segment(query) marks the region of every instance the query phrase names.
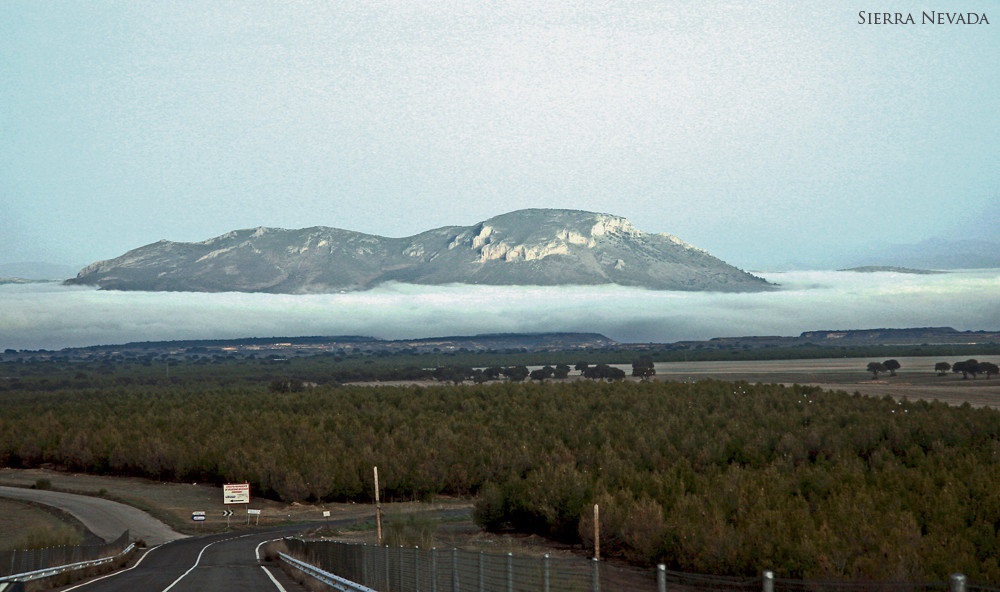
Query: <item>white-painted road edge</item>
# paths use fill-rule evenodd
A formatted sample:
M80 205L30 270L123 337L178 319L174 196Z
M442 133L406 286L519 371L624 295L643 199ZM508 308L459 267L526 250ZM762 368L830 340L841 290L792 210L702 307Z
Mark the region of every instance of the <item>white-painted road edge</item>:
M261 565L261 567L271 580L277 588L279 592L287 592L270 571L266 566ZM274 541L280 540L282 539L272 539L267 541L263 541L256 546L255 551L255 557L259 562L261 558L260 553L261 546Z
M271 573L265 566L260 566L265 572L280 592L286 592L286 591Z
M162 592L167 592L172 588L192 571L197 567L201 559L203 554L207 548L219 542L224 542L222 541L215 541L204 546L200 551L196 559L195 563L191 567L168 586L164 588ZM231 539L223 539L226 540L233 540Z
M147 550L137 561L134 565L128 568L111 573L88 581L66 589L64 592L68 592L107 578L113 577L131 570L137 568L150 553L162 545L158 545Z

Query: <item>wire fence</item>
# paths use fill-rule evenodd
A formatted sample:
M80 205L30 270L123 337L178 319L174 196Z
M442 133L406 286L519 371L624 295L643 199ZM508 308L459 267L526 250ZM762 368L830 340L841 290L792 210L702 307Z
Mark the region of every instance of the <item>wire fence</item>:
M430 549L379 546L335 541L286 538L290 554L331 573L381 592L688 592L700 591L737 592L1000 592L999 586L969 582L958 573L948 581L923 583L878 581L806 580L776 578L768 570L758 577L746 578L697 574L667 570L662 565L655 568L637 568L578 558L563 558L520 556L451 549Z
M125 530L122 535L112 542L96 545L57 546L39 549L16 550L0 552L0 577L30 572L70 564L98 559L121 553L129 543L129 531Z

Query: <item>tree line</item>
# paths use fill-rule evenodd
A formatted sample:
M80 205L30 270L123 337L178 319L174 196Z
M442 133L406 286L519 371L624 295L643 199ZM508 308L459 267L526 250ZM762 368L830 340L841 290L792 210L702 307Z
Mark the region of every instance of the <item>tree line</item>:
M971 375L973 379L979 374L984 374L987 378L1000 373L1000 367L996 364L986 361L981 362L975 359L969 359L951 364L947 362L937 362L934 367L935 372L940 376L946 376L949 371L962 374L963 379L967 379ZM901 365L896 359L890 359L883 362L868 362L867 371L873 374L873 380L877 378L880 373L889 372L891 376L896 376L896 370L901 369Z

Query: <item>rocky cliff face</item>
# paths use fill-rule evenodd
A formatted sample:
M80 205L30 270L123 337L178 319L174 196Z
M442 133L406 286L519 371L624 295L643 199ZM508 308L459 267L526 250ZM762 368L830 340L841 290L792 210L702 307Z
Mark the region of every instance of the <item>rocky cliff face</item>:
M759 291L771 288L763 279L750 275L668 234L645 234L626 219L606 214L570 210L530 209L500 215L470 227L443 227L405 238L389 238L326 227L293 230L262 228L235 231L198 243L157 242L129 252L114 259L93 263L66 284L96 285L103 289L162 291L232 291L286 293L332 292L367 289L390 280L420 284L565 285L617 284L663 290Z

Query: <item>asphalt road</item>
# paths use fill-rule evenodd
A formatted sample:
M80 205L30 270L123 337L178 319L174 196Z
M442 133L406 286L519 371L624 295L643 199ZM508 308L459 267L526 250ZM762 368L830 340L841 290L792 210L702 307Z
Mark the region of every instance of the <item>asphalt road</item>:
M97 535L110 541L116 539L127 528L133 539L142 538L150 547L132 567L90 580L58 589L63 592L78 590L82 592L178 592L201 591L266 592L299 592L305 590L273 563L264 562L259 548L262 543L294 534L313 525L304 524L189 538L173 531L168 526L136 508L100 498L52 491L5 487L0 487L0 496L31 501L57 507L72 514ZM344 524L355 522L345 519Z
M117 539L125 530L129 530L131 540L144 540L149 547L183 538L187 536L172 530L165 524L146 513L134 507L101 498L52 491L0 486L0 497L31 501L59 508L73 515L93 533L107 542Z
M138 563L131 568L79 584L58 589L62 592L77 590L81 592L186 592L199 591L268 592L300 592L306 589L296 583L275 564L258 559L258 547L261 543L292 534L308 526L299 525L259 531L223 534L177 540L148 550Z

